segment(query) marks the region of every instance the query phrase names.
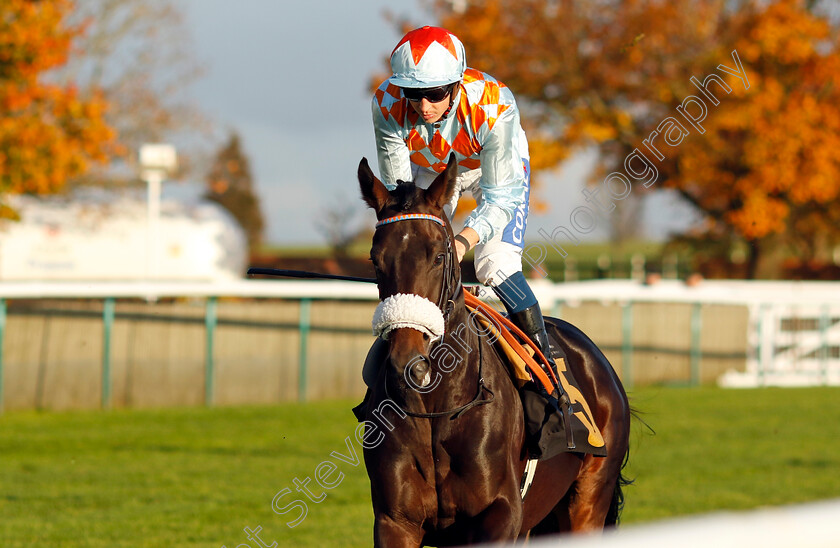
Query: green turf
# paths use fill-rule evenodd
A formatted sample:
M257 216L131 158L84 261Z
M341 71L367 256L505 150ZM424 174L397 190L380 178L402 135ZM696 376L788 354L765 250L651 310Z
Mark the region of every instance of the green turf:
M364 467L348 464L330 455L333 451L350 456L344 438L353 438L355 423L349 411L351 401L270 407L62 413L8 413L0 418L0 546L179 546L236 547L249 542L243 529L262 527L261 539L284 546L370 546L372 516ZM652 436L638 421L634 422L631 461L627 471L637 482L628 488L624 523L723 509L739 509L840 496L840 438L835 434L840 420L840 388L743 390L661 388L634 391L633 402L656 433ZM316 466L329 459L339 467L327 480L343 479L320 503L308 502L308 516L294 529L285 525L298 513L276 514L272 509L272 497L286 487L293 493L280 498L279 508L302 496L295 492L294 479L314 478ZM316 497L324 491L312 479L309 486ZM362 457L358 443L352 440L353 449Z
M625 522L653 520L671 516L727 509L744 509L840 497L840 438L837 433L840 422L840 388L729 390L712 388L682 389L652 388L631 393L632 404L642 412L642 419L656 431L655 435L646 432L638 421L634 422L628 475L636 479L636 484L627 489L627 503L624 515Z

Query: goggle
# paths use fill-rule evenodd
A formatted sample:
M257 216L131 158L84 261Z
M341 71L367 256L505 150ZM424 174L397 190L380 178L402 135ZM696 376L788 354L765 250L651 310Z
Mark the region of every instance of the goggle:
M438 103L444 100L451 92L454 86L451 84L446 84L448 85L430 88L402 88L403 94L409 101L418 102L425 98L431 103Z

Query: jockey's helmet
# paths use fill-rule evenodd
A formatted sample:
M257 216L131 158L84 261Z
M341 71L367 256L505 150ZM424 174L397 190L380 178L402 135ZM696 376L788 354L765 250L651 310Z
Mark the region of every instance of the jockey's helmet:
M425 26L411 31L405 35L392 52L390 62L393 74L390 79L390 83L401 88L429 88L447 85L461 80L466 69L465 50L463 44L456 36L445 29L438 27Z

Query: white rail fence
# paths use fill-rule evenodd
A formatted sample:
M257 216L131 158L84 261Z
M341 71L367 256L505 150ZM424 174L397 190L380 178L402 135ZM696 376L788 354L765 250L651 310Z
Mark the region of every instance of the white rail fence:
M730 387L828 385L840 385L840 282L772 282L706 281L692 288L678 281L663 281L649 287L630 280L606 280L558 284L536 279L532 285L546 313L572 319L581 303L599 303L605 307L589 313L599 330L609 309L608 325L598 335L607 343L602 345L628 386L649 362L637 357L659 353L673 370L681 359L687 364L689 383L710 382L707 374L701 375L701 364L715 359L734 370L719 377L720 384ZM189 299L194 303L188 319L191 340L203 337L190 359L202 362L189 371L190 379L204 377L203 403L213 405L216 379L220 372L217 327L225 324L227 348L238 343L233 328L255 326L262 330L283 329L288 335L283 347L296 346L297 370L277 381L297 385L298 399L307 399L308 362L326 336L356 336L353 353L363 353L369 326L369 314L356 309L352 322L334 328L312 325L313 301L364 302L363 308L373 306L377 299L376 288L370 284L328 281L239 280L221 283L0 282L0 412L3 408L4 382L10 383L4 367L4 337L8 329L8 306L24 301L88 300L101 303L69 314L94 329L98 317L101 324L101 338L92 338L88 344L101 345L101 382L95 384L101 391L101 407L110 407L112 378L112 338L114 329L129 320L115 300ZM219 300L280 299L297 303L288 320L270 322L218 318ZM663 349L661 343L646 343L646 333L655 330L646 323L659 321L659 340L681 339L683 346ZM725 319L735 309L749 316L735 334L730 327L709 325ZM740 337L742 341L715 354L714 346L726 336L731 341ZM229 375L239 364L223 364L221 375ZM650 304L670 304L673 308L659 307L651 317ZM203 395L195 393L189 401L200 403ZM50 336L44 328L40 339ZM195 306L195 301L203 302L203 309ZM263 374L254 369L251 376Z
M729 387L840 385L840 282L756 281L706 281L695 287L688 287L677 281L664 281L650 287L623 280L604 280L554 286L547 293L546 298L571 303L592 300L632 303L647 302L677 302L703 304L734 304L746 306L749 312L747 343L748 352L745 371L732 371L720 377L719 384Z

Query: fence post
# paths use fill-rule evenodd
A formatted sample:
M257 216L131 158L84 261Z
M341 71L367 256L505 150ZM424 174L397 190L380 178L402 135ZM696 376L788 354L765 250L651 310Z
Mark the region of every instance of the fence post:
M772 354L775 350L768 344L772 340L764 335L769 325L768 318L770 305L762 302L758 308L758 320L757 324L758 338L757 352L758 360L757 368L758 386L766 386L766 380L767 368L769 367L768 360L772 358Z
M633 352L632 339L632 325L633 321L632 312L632 301L629 301L622 305L622 370L623 384L627 387L632 388L633 384L632 357Z
M217 297L211 296L206 299L205 306L205 406L212 406L214 401L214 340L217 321Z
M691 386L698 386L700 382L701 340L702 322L702 303L697 302L692 305L690 328L691 330L690 363L690 382Z
M103 303L103 342L101 392L101 407L104 409L110 409L112 404L111 399L111 339L115 313L115 301L113 297L107 297Z
M4 336L6 320L6 300L0 297L0 414L2 414L4 409L4 369L3 365L4 351Z
M308 338L310 327L311 299L307 298L302 298L300 302L299 317L299 356L298 379L298 397L299 401L304 402L307 398L307 382Z
M819 322L820 338L820 349L818 354L820 362L820 375L822 384L828 385L828 360L829 354L828 331L830 320L830 310L828 304L823 304L821 308L821 313Z

